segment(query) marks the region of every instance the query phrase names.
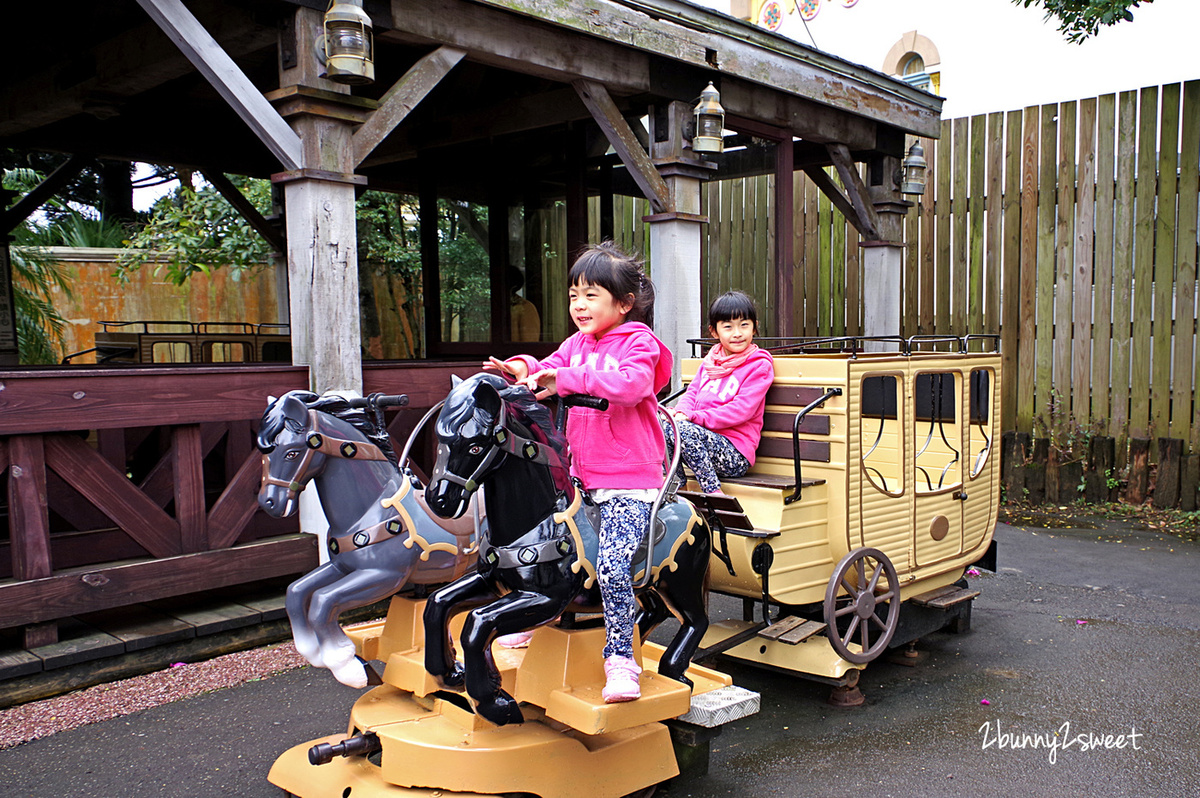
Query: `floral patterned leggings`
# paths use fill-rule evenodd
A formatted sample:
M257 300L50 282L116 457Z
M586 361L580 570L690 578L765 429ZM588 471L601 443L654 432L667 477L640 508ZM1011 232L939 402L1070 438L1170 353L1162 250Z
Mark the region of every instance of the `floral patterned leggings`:
M685 481L681 466L686 464L693 472L704 493L714 493L720 489L719 477L735 477L744 475L749 470L749 462L726 437L687 420L676 419L681 443L681 457L680 476L681 482ZM659 420L666 440L668 458L673 454L673 436L668 422L660 416Z
M599 504L601 520L597 569L603 605L606 634L606 643L603 653L605 658L612 656L633 657L633 629L637 606L633 595L631 566L634 554L648 526L651 503L619 496Z

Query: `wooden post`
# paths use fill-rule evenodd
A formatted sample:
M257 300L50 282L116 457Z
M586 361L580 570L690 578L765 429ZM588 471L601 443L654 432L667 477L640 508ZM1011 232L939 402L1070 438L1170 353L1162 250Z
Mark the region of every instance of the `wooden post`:
M26 581L49 577L52 573L47 496L46 462L43 441L41 435L17 435L8 439L9 493L9 522L12 550L12 573L15 581ZM57 623L29 625L24 631L24 647L31 648L58 642Z
M1156 483L1153 499L1154 506L1160 508L1174 507L1178 505L1179 499L1182 464L1183 443L1182 439L1166 438L1158 438L1158 463Z
M692 111L685 103L672 102L667 110L667 127L665 141L658 142L659 135L653 135L655 163L667 187L670 212L653 214L644 218L650 223L650 261L656 289L655 332L674 354L672 386L679 386L681 356L689 350L686 340L704 334L701 282L702 275L701 246L702 224L708 220L700 214L702 181L715 167L711 164L680 154L683 138L683 124Z
M1046 479L1047 463L1050 451L1049 439L1043 438L1035 438L1033 442L1030 462L1025 465L1025 485L1026 497L1031 503L1039 504L1045 501L1047 493Z
M862 331L865 336L898 336L901 331L900 319L903 296L903 221L910 203L903 200L894 176L899 168L899 159L892 156L881 156L868 165L870 194L877 224L878 240L862 242L863 296Z
M1113 479L1113 472L1115 468L1115 441L1112 437L1104 436L1095 436L1089 442L1086 498L1089 503L1101 503L1114 500L1110 497L1111 492L1108 486L1109 479Z
M1129 474L1126 497L1130 503L1139 505L1145 502L1149 491L1149 462L1150 440L1145 438L1130 438L1129 443Z

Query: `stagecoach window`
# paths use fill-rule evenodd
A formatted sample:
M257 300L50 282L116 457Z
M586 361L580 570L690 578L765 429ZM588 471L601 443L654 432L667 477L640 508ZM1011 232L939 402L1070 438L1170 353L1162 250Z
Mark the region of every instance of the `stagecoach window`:
M931 372L916 374L914 387L916 488L918 493L940 492L961 484L961 430L958 419L959 375L955 372Z
M899 419L901 381L894 375L873 375L863 378L860 389L859 445L862 470L875 488L892 495L900 495L903 491L903 468L902 464Z
M969 401L970 415L969 437L971 458L971 477L975 478L980 474L990 454L994 436L990 422L993 399L991 369L976 369L970 373L970 397Z

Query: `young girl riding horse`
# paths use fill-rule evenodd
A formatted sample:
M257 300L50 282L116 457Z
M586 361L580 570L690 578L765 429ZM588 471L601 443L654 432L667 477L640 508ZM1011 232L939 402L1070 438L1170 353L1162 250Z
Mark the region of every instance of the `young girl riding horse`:
M663 483L664 439L656 418L656 393L669 382L672 369L671 352L652 332L654 289L638 262L607 242L588 248L569 270L570 315L579 330L542 362L524 355L503 362L491 357L487 364L507 373L532 390L566 395L587 394L608 399L611 408L604 412L582 407L573 409L566 430L572 453L571 471L600 507L601 520L598 571L606 627L604 700L610 704L640 698L639 673L632 646L635 609L631 572L631 560L648 526L651 507Z

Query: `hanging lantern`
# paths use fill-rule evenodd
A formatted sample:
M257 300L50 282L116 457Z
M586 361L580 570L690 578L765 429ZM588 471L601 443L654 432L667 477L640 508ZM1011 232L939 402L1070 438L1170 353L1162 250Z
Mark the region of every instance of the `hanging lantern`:
M900 189L901 193L909 195L921 195L925 192L927 164L924 155L924 151L919 143L915 142L910 148L907 155L902 161L902 175Z
M326 60L326 77L335 82L348 85L366 85L374 82L372 22L361 6L361 0L333 0L324 16L324 45Z
M720 95L711 81L701 93L699 100L694 109L695 119L695 134L692 141L692 151L697 152L708 152L719 153L723 152L724 109L720 104Z

